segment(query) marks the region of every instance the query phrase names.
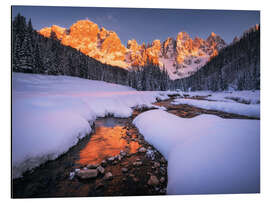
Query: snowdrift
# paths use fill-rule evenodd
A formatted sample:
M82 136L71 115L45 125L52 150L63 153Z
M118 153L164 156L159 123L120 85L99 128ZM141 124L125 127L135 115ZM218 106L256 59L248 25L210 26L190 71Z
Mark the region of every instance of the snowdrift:
M161 110L152 110L143 113L136 117L133 122L149 143L153 144L168 160L168 179L167 194L214 194L237 193L258 193L260 190L260 121L256 120L223 119L212 115L202 115L189 119L179 117Z

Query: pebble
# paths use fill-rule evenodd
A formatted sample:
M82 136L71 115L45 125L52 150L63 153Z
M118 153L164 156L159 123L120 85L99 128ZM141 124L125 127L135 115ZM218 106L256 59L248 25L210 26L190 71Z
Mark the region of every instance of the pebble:
M166 173L166 169L162 167L160 167L160 171L162 175L165 175Z
M110 180L114 177L113 176L111 172L107 172L104 177L105 180Z
M120 162L122 158L122 157L119 153L119 155L117 157Z
M165 182L165 178L163 177L160 178L160 183L164 183Z
M161 163L164 164L167 162L163 156L160 160Z
M116 160L114 161L113 161L112 165L115 165L119 162Z
M106 160L109 162L113 162L115 159L115 157L113 156L111 157L110 157Z
M160 163L158 162L154 162L154 168L156 168L160 167Z
M147 149L146 156L148 158L152 160L155 160L155 152L153 150Z
M75 173L79 172L80 170L81 169L77 168L75 169Z
M96 178L98 174L98 171L95 169L87 169L85 170L79 170L81 171L77 172L77 176L81 179L85 179Z
M141 166L142 164L142 162L141 161L137 161L133 163L133 166Z
M105 173L105 169L101 166L98 166L97 169L100 174L104 174Z
M75 172L70 172L69 177L70 181L71 180L74 178L75 174Z
M159 181L157 177L153 175L151 175L147 183L147 184L151 186L155 186L159 184Z
M139 149L140 154L141 153L145 153L147 151L146 148L142 147Z
M121 150L120 153L120 154L122 157L126 156L127 153L126 152Z
M95 164L88 164L86 167L86 168L91 169L96 169L98 166Z

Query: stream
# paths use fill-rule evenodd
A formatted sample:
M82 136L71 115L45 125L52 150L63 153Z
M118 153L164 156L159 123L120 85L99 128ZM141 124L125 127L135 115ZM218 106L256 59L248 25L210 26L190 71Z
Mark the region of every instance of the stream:
M12 198L53 197L71 197L104 196L161 195L166 195L167 179L167 162L160 152L144 140L144 138L132 123L133 119L142 112L152 109L145 109L135 109L132 116L128 118L117 118L111 117L99 118L95 121L94 130L91 134L86 136L67 152L56 159L43 164L33 170L25 172L22 178L17 178L12 181ZM172 105L171 102L176 96L172 96L170 99L153 103L156 105L166 107L168 112L184 118L190 118L202 114L213 114L225 118L252 119L256 118L197 108L187 105ZM97 177L89 179L81 179L75 175L77 170L84 170L88 164L95 165L101 165L105 170L104 174L98 174ZM109 171L112 175L109 181L105 177ZM142 148L147 151L142 152L138 150ZM117 156L122 153L127 154L120 157ZM154 175L156 181L150 181ZM151 156L147 156L148 152L152 152ZM109 162L110 157L114 160Z
M131 140L131 141L127 140L125 137L127 130L125 127L124 122L125 119L121 119L109 117L110 118L101 118L95 121L95 133L91 137L89 141L85 147L79 152L81 158L76 162L82 165L95 164L100 164L103 160L116 155L120 154L121 151L128 151L132 154L136 153L140 147L139 143ZM136 136L135 134L132 138L134 139Z
M98 196L153 195L165 195L167 183L167 162L164 158L155 148L145 141L143 137L132 124L133 118L141 112L135 110L133 116L128 118L115 118L113 117L99 118L95 121L94 131L82 139L66 153L54 160L46 162L33 170L25 172L22 178L14 179L12 183L12 193L14 198L57 197L75 197ZM106 165L102 165L106 172L112 173L113 177L109 180L104 179L104 174L100 174L95 178L86 180L70 175L77 170L84 170L87 165L99 165L106 160ZM162 181L157 185L148 184L149 178L153 175ZM146 153L137 152L141 147L153 153L151 157L147 157ZM121 160L117 159L111 162L107 162L109 158L119 156L123 151L126 155L121 157ZM122 172L124 167L126 171ZM163 160L162 164L159 160Z

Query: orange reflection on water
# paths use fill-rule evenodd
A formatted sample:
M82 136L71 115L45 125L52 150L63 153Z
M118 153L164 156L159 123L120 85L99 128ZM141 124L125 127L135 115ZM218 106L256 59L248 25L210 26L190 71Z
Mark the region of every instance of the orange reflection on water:
M101 126L97 127L95 133L93 134L85 148L80 151L80 158L77 162L82 165L91 164L97 164L101 163L101 161L109 157L114 156L119 154L121 150L125 150L126 147L128 147L130 153L135 153L138 149L140 146L138 142L133 141L127 142L128 141L122 138L127 136L126 131L122 126L121 126L117 125L113 127L109 127Z

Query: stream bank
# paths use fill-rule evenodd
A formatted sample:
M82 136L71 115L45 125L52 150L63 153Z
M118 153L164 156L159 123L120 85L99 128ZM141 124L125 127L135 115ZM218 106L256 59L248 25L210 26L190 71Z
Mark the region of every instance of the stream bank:
M82 139L66 153L54 160L46 162L33 170L25 172L22 178L12 180L12 193L14 198L65 197L111 196L166 195L167 179L167 162L163 156L155 148L145 141L143 137L132 123L133 118L140 113L147 109L141 109L135 110L132 116L128 118L111 118L113 117L100 118L95 121L94 131ZM92 178L81 176L82 172L87 170L97 171ZM96 169L102 168L101 171Z

